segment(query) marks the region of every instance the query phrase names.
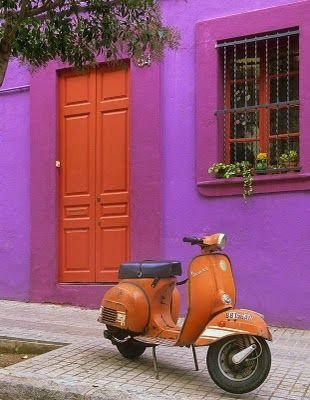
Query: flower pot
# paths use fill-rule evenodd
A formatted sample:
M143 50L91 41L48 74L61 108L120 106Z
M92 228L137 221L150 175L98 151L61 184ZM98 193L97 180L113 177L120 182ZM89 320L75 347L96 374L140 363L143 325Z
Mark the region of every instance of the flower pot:
M283 166L286 168L293 168L297 166L297 161L285 161L284 163L283 161Z
M264 160L257 160L255 166L255 170L258 171L266 171L267 169L267 161L266 159Z

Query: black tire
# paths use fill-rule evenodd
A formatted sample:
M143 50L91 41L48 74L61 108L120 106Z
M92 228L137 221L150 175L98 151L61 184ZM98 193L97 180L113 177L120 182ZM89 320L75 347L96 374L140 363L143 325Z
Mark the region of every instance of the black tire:
M111 342L115 345L122 356L129 359L133 359L137 358L143 354L146 348L146 346L144 343L137 341L132 338L129 338L130 333L127 331L108 325L107 324L107 328L112 337L110 338Z
M236 394L241 394L250 392L260 386L266 379L270 370L271 364L271 354L267 343L263 338L246 335L236 335L227 337L211 345L207 354L207 365L209 373L212 379L219 387L228 392ZM254 343L258 346L244 361L239 364L234 364L232 360L233 355Z
M116 346L118 350L122 355L124 357L129 359L133 359L137 358L143 354L146 348L144 344L133 339L129 339L129 340L123 343L116 344Z

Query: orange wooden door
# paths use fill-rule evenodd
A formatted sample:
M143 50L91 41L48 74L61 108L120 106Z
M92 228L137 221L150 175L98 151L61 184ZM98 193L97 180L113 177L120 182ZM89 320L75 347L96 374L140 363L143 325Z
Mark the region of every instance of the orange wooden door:
M60 282L112 282L117 280L117 272L119 263L129 258L129 89L129 74L127 68L100 68L83 74L68 72L61 74L59 78L60 130L59 140L60 152L60 221L59 226L60 242Z
M129 73L128 69L110 69L105 68L98 70L97 77L97 154L96 158L97 166L96 170L97 176L96 182L97 186L97 212L98 220L97 229L96 258L97 262L96 275L97 281L107 282L116 280L119 263L128 259L129 253Z

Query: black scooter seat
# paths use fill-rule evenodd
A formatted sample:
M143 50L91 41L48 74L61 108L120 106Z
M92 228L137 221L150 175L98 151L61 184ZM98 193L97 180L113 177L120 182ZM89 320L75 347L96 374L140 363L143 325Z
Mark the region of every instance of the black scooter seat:
M178 261L159 261L148 260L140 262L121 263L119 270L119 279L126 279L149 278L164 278L178 275L178 277L182 275L181 263Z

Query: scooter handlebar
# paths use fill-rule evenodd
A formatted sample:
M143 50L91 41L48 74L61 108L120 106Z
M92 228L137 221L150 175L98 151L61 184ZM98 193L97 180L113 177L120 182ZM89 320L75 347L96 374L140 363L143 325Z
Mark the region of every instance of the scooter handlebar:
M196 237L192 236L194 237L185 237L183 238L183 242L191 243L191 245L199 244L203 244L203 239Z

